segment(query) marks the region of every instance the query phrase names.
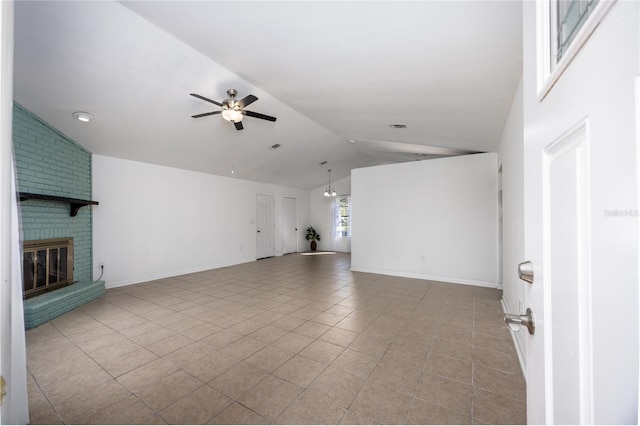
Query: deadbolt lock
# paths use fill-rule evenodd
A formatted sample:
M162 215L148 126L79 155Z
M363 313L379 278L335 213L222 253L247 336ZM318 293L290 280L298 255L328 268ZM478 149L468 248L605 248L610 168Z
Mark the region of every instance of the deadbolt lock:
M532 262L528 261L524 261L518 265L518 275L520 279L524 281L529 283L533 283L534 279L534 268Z

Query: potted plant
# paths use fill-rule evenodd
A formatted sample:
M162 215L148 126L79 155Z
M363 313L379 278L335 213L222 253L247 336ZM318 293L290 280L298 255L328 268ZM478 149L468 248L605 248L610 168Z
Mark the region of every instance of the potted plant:
M309 226L306 230L306 234L305 239L311 242L310 246L312 251L316 251L317 245L316 241L320 241L321 240L320 236L313 227Z

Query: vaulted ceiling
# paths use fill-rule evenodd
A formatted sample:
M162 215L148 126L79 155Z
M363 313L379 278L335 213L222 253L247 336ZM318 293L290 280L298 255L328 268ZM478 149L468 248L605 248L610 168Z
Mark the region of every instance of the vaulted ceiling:
M521 74L521 6L519 1L403 1L280 2L268 1L131 1L15 2L14 100L90 151L97 154L228 176L251 180L312 189L326 184L328 168L334 180L349 175L352 168L475 152L496 151ZM246 109L277 117L276 123L245 116L241 132L217 115L195 119L190 116L220 108L188 95L193 92L221 102L228 88L237 89L239 99L251 93L260 99ZM89 111L95 118L89 123L78 122L72 115L75 111ZM392 128L390 124L404 124L407 128Z

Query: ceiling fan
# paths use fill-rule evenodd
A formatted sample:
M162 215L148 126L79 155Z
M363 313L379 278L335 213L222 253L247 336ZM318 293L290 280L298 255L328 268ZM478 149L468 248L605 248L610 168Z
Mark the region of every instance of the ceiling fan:
M215 111L194 115L191 118L199 118L217 114L221 114L224 119L233 123L234 123L236 130L243 130L242 120L245 115L247 116L275 122L276 118L271 116L251 111L244 110L245 107L258 100L257 96L249 95L240 100L236 100L237 92L235 89L228 89L227 93L229 97L220 103L216 101L194 93L190 93L190 95L221 107L223 108L219 111Z

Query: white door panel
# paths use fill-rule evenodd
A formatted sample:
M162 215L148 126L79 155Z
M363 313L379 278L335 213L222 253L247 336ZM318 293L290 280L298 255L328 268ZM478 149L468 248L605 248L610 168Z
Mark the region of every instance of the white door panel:
M256 199L256 255L257 259L275 256L275 198L271 195L257 194Z
M544 150L543 167L544 190L543 194L544 228L544 252L549 254L544 260L544 292L548 297L545 301L545 311L547 339L547 363L551 378L548 390L548 398L550 409L547 419L548 423L570 424L591 423L591 402L590 308L589 249L588 173L587 121L553 143Z
M538 99L534 60L536 53L535 37L536 3L523 1L525 27L523 92L524 110L525 259L534 264L534 282L525 289L525 302L534 314L535 335L527 335L526 366L528 424L559 424L638 423L638 332L629 328L638 326L638 214L635 110L639 107L635 95L636 77L640 71L640 3L619 1L615 3L543 100Z
M282 242L283 254L294 253L298 251L298 242L297 209L297 198L283 197L282 216Z

